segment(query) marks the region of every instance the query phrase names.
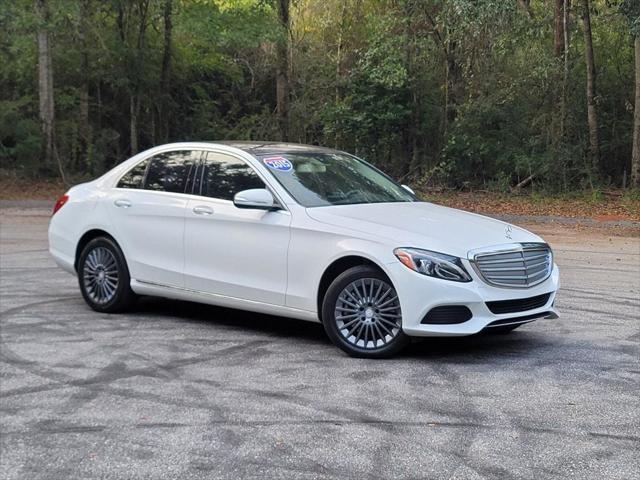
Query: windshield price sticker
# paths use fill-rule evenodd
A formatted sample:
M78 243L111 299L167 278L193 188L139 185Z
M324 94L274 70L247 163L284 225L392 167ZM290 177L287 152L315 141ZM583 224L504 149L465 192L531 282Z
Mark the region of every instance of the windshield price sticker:
M263 163L268 167L272 169L281 171L285 172L292 171L293 167L290 161L285 158L281 156L276 156L263 159Z

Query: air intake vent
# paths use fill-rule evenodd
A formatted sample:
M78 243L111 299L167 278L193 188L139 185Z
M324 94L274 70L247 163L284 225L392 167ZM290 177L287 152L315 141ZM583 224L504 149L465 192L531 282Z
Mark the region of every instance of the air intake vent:
M551 293L545 294L527 298L501 301L497 301L485 302L490 311L495 314L501 314L521 312L540 308L546 305L549 300Z
M465 322L472 318L472 314L468 307L460 305L454 305L450 306L441 306L431 309L425 316L421 322L423 324L457 324Z

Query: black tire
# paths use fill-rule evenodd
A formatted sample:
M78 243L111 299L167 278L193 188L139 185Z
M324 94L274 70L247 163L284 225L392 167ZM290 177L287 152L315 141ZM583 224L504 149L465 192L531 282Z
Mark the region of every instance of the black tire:
M387 358L399 353L410 341L410 337L403 333L400 307L395 290L389 279L379 270L371 266L364 265L351 268L338 276L330 285L324 297L322 307L322 319L326 333L335 345L351 356L361 358ZM336 313L345 310L343 301L349 293L356 295L359 290L355 282L362 282L364 294L362 299L363 305L358 302L358 307L344 317L355 317L348 320L340 320ZM385 285L391 290L385 297L381 296L386 290L377 291L379 285ZM359 339L359 335L363 329L367 332L363 335L371 335L371 340ZM383 313L377 309L383 306L385 311L392 309L390 313ZM350 328L360 328L359 332L351 333ZM401 316L390 321L388 315ZM372 292L367 296L368 285ZM396 323L397 329L390 325ZM365 302L367 298L372 302Z
M83 248L78 261L78 279L81 293L86 303L95 311L106 313L114 313L126 310L133 305L137 297L130 287L130 276L124 255L113 239L106 237L99 237L92 240ZM99 272L104 272L101 276Z

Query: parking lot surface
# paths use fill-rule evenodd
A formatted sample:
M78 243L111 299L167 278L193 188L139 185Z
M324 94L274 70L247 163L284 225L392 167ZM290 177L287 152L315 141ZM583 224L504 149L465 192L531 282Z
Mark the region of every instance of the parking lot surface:
M553 245L563 284L556 303L562 318L533 322L508 335L487 335L458 339L432 339L416 343L396 359L378 361L351 359L328 342L321 325L188 303L144 298L133 313L111 315L94 313L83 303L74 277L57 268L47 252L46 231L50 210L15 205L1 209L0 250L0 392L1 430L0 477L4 479L137 478L383 478L481 479L486 478L632 479L640 477L640 240L628 232L616 237L605 230L583 230L542 225L533 228Z

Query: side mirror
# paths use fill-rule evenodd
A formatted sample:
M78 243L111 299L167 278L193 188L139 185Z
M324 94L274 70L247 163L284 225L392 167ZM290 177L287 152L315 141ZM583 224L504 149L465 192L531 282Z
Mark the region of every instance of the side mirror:
M273 195L266 189L250 189L242 191L235 194L233 202L237 208L254 209L271 210L276 207Z
M413 195L415 195L415 192L408 186L404 184L400 185L407 191Z

